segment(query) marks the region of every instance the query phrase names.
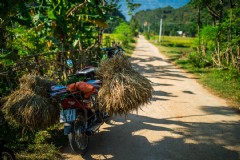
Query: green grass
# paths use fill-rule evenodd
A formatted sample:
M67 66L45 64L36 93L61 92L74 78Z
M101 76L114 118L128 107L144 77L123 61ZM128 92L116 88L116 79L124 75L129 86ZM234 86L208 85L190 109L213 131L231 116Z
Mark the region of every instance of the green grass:
M175 60L176 60L185 55L193 51L194 50L190 47L183 47L169 46L165 46L158 42L154 40L150 40L150 42L157 46L161 52L162 53L168 56L170 59ZM179 41L178 43L180 43Z
M134 41L132 42L127 46L123 46L124 52L127 57L131 57L131 55L132 55L134 50L136 46L137 38L134 38Z
M150 42L157 46L161 52L171 59L173 63L174 63L185 69L191 73L192 73L199 79L198 81L209 90L213 93L219 96L224 98L233 106L239 109L240 105L240 77L238 73L234 71L230 70L225 70L217 68L212 67L206 68L198 68L193 65L188 59L188 54L194 51L194 49L192 48L194 39L185 37L186 38L180 37L166 37L166 35L164 39L165 39L162 43L156 42L157 36L156 36L150 40ZM174 45L174 44L178 44L179 45Z
M232 71L228 70L221 70L213 68L214 69L209 69L209 72L205 72L205 74L201 74L200 76L201 78L201 82L205 85L209 86L211 88L215 91L217 91L217 94L220 95L230 101L235 102L234 104L238 106L240 105L240 78L236 77L237 76L233 74Z
M183 68L187 69L189 72L194 74L199 78L199 82L209 90L213 93L221 97L226 99L233 107L239 108L240 106L240 78L238 74L233 71L215 68L197 68L195 67L186 60L178 60L175 62Z
M159 37L158 36L154 36L151 40L153 40L157 43L162 45L160 46L173 47L180 47L178 48L183 47L183 48L185 47L189 47L193 46L193 44L194 38L188 37L171 36L164 36L161 38L161 42L158 42L159 38L158 40Z

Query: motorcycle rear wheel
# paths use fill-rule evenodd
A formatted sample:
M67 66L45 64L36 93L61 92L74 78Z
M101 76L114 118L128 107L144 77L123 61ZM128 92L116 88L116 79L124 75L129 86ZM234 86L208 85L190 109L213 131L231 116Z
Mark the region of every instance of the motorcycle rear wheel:
M82 132L83 130L83 125L79 122L75 122L73 127L73 131L69 134L68 135L69 142L71 147L73 151L82 155L85 154L88 148L89 138L86 134Z
M11 152L13 151L5 147L3 147L1 153L0 157L1 155L0 160L15 160L15 156L13 152Z

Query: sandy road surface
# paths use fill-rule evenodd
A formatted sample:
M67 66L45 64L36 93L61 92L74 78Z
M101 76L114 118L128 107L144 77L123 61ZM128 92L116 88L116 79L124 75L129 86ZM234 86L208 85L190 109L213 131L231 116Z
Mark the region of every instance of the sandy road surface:
M135 69L151 80L155 91L153 96L152 103L143 107L143 110L136 113L131 113L125 118L115 116L109 125L105 124L101 129L101 131L90 138L89 150L86 155L82 157L72 153L68 147L64 152L64 156L68 159L76 160L85 159L102 159L125 160L240 160L240 115L226 105L225 101L211 94L201 87L192 76L177 68L167 61L165 57L158 52L157 48L150 44L142 37L140 37L135 51L132 58L132 63Z

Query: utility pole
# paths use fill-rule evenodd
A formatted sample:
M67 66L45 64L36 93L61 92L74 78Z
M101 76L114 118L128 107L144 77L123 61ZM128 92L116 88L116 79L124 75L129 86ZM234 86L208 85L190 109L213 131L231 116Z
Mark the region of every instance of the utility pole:
M159 42L161 42L162 30L162 19L161 17L160 22L159 35Z

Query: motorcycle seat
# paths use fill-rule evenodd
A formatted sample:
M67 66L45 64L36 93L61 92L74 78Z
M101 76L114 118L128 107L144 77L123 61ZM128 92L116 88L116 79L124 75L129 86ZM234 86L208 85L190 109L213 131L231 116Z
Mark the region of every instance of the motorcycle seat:
M99 89L102 83L102 81L100 80L89 80L86 82L92 85L97 89Z

